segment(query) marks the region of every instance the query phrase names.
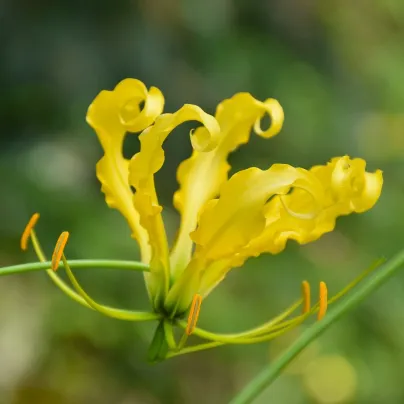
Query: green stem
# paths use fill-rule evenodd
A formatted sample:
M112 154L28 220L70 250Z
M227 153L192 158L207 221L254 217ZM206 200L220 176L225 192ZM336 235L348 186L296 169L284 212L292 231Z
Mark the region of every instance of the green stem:
M291 347L269 366L264 368L238 395L231 400L230 404L245 404L250 403L268 386L274 381L291 361L308 345L344 314L356 306L392 276L404 263L404 249L381 266L374 276L366 280L349 296L334 306L321 321L316 323L305 331L291 346Z
M70 267L75 269L96 268L105 268L114 269L131 270L149 272L149 268L148 265L134 261L108 260L93 260L89 259L83 260L67 260ZM51 264L50 260L45 262L38 262L9 266L0 268L0 276L35 271L46 270L51 268ZM60 263L59 268L63 268L63 263Z

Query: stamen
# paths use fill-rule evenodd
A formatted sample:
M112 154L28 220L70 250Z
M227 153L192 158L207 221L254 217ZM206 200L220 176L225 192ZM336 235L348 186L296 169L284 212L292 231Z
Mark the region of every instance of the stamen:
M190 311L187 324L186 333L189 337L195 329L199 314L202 301L202 296L196 293L193 299Z
M307 282L309 281L303 281L302 284L303 305L303 309L302 314L305 314L309 312L310 311L311 303L311 297L310 284Z
M22 234L20 242L20 246L23 251L27 250L29 235L30 237L31 232L36 224L40 217L39 213L34 213L31 217L24 230Z
M55 271L58 269L60 261L61 261L63 254L64 249L67 243L69 237L69 233L67 231L63 231L60 235L55 247L52 257L51 264L52 262L52 270Z
M302 291L303 297L283 313L276 318L254 329L245 332L233 334L218 334L194 327L193 333L203 339L211 341L205 344L193 346L183 349L184 343L180 343L180 347L175 352L168 355L171 356L181 353L196 351L226 344L248 344L268 341L285 333L302 323L307 318L316 312L318 321L323 319L326 314L329 305L333 303L342 297L350 291L362 280L382 264L385 260L379 259L347 286L334 296L328 300L328 289L325 282L320 282L319 287L319 300L312 307L308 304L310 297L310 286L307 281L302 281ZM285 318L294 312L303 302L303 313L298 316L285 321ZM178 320L176 323L185 329L188 324L184 321ZM187 335L185 332L182 339L186 340ZM308 311L305 310L309 307Z
M202 301L202 296L198 294L195 294L192 302L185 331L181 338L179 343L176 349L177 352L181 351L185 345L188 338L195 330L197 321L199 316L200 308Z
M319 308L318 312L317 319L320 320L325 316L327 310L328 302L328 292L327 288L326 283L322 281L319 285Z
M123 320L134 321L142 321L157 320L161 317L154 313L138 311L133 311L118 309L96 303L87 295L79 285L72 272L64 256L63 251L68 240L69 233L64 231L60 236L56 244L52 257L51 266L54 271L58 268L61 259L62 260L70 279L78 293L72 289L54 272L49 268L46 272L55 284L58 287L68 296L80 304L88 308L93 309L107 316ZM35 213L30 220L23 233L21 240L21 245L24 250L26 248L28 237L30 237L35 252L40 262L46 262L47 260L39 241L33 228L39 218L39 214Z

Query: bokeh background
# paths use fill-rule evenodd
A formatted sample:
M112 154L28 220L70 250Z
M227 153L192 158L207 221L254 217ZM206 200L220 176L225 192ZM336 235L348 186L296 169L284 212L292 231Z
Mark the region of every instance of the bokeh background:
M283 254L258 258L235 270L203 304L200 325L215 331L242 330L270 318L297 298L302 279L327 281L331 293L339 290L379 257L388 257L403 247L404 221L404 103L404 3L400 0L321 1L317 0L190 0L96 1L4 0L0 2L0 180L0 266L36 260L32 251L24 255L19 249L19 235L34 210L43 214L36 230L49 255L61 230L70 230L69 258L99 258L138 259L138 250L121 215L106 206L95 176L95 163L103 155L95 135L85 122L86 108L101 89L112 89L122 78L133 77L160 88L166 97L166 111L174 111L184 103L196 103L212 114L218 102L242 90L260 99L276 97L284 107L286 118L283 133L268 141L253 136L250 143L230 156L233 171L253 165L263 168L280 161L307 168L344 154L366 158L370 169L382 168L386 182L378 206L366 214L341 218L335 232L304 248L291 243ZM146 354L153 327L111 320L75 304L54 287L43 272L0 278L0 404L39 404L225 403L264 366L272 361L302 330L272 342L254 346L232 346L185 356L156 365L147 364ZM323 335L255 402L291 404L318 403L404 403L404 274L400 274ZM148 308L141 274L103 270L84 270L76 274L94 298L118 307ZM158 179L158 188L170 232L173 236L179 218L170 201L176 187L175 168L191 151L186 128L182 128L166 142L167 163ZM131 156L140 148L135 135L125 146L125 155Z

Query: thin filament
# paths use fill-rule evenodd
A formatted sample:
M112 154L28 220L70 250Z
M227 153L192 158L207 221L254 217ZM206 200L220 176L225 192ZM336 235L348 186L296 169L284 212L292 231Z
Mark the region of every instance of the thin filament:
M139 320L143 321L159 319L159 316L155 313L141 312L116 309L106 306L99 305L97 306L102 307L115 317L124 320L135 321ZM88 308L95 310L83 297L78 294L63 281L51 268L45 271L47 274L58 288L68 296L78 303ZM31 239L33 247L38 259L41 262L46 262L47 260L33 227L39 218L39 213L32 216L37 218L33 221L31 217L31 219L26 227L30 231L29 235ZM63 248L61 250L63 253Z
M219 334L210 332L196 327L193 330L193 334L194 333L200 337L214 341L219 341L225 343L236 343L238 340L251 338L260 336L274 330L280 329L280 328L291 325L296 319L281 322L286 318L292 314L301 304L303 300L299 300L283 312L269 321L258 327L249 330L244 332L228 334ZM188 325L182 321L177 321L177 324L184 328Z
M61 256L64 267L70 280L77 292L91 308L109 317L110 317L122 320L133 321L139 321L154 320L160 317L155 313L142 312L138 311L134 311L122 310L113 308L99 304L92 299L84 290L80 285L73 273L68 263L64 254L62 252L62 256Z
M92 309L92 307L87 304L85 300L72 289L53 271L53 270L50 269L46 270L47 274L58 288L68 296L78 303L88 308ZM37 237L34 229L32 229L30 234L34 250L40 262L46 262L47 260Z
M304 281L302 287L303 298L280 315L264 325L243 333L233 334L217 334L197 328L194 329L194 333L200 337L212 341L188 347L177 353L173 352L168 354L168 357L211 348L227 344L249 344L267 341L279 336L300 324L306 319L314 313L318 312L317 319L321 320L325 315L329 304L333 303L347 293L359 283L364 278L384 262L384 259L379 260L372 265L337 294L328 300L328 290L325 282L320 282L319 289L319 301L310 308L310 289L309 284ZM303 314L289 320L281 321L294 312L295 310L303 301ZM178 321L177 324L185 328L184 322Z

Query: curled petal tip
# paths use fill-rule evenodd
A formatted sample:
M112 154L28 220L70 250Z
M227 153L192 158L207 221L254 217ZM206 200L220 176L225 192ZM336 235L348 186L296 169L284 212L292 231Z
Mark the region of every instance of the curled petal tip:
M20 246L23 251L27 250L28 239L30 235L31 232L35 226L40 217L40 213L34 213L31 217L24 230L22 234L20 242Z
M63 252L66 245L69 237L69 233L67 231L63 231L59 237L54 250L51 263L52 263L52 270L55 271L57 270L61 259L62 259Z
M264 130L261 127L261 120L263 116L258 117L254 124L254 130L256 134L265 138L270 138L278 134L281 130L283 125L284 119L284 112L282 107L278 101L274 99L268 99L262 104L264 108L264 113L268 114L271 120L271 123L268 129Z

